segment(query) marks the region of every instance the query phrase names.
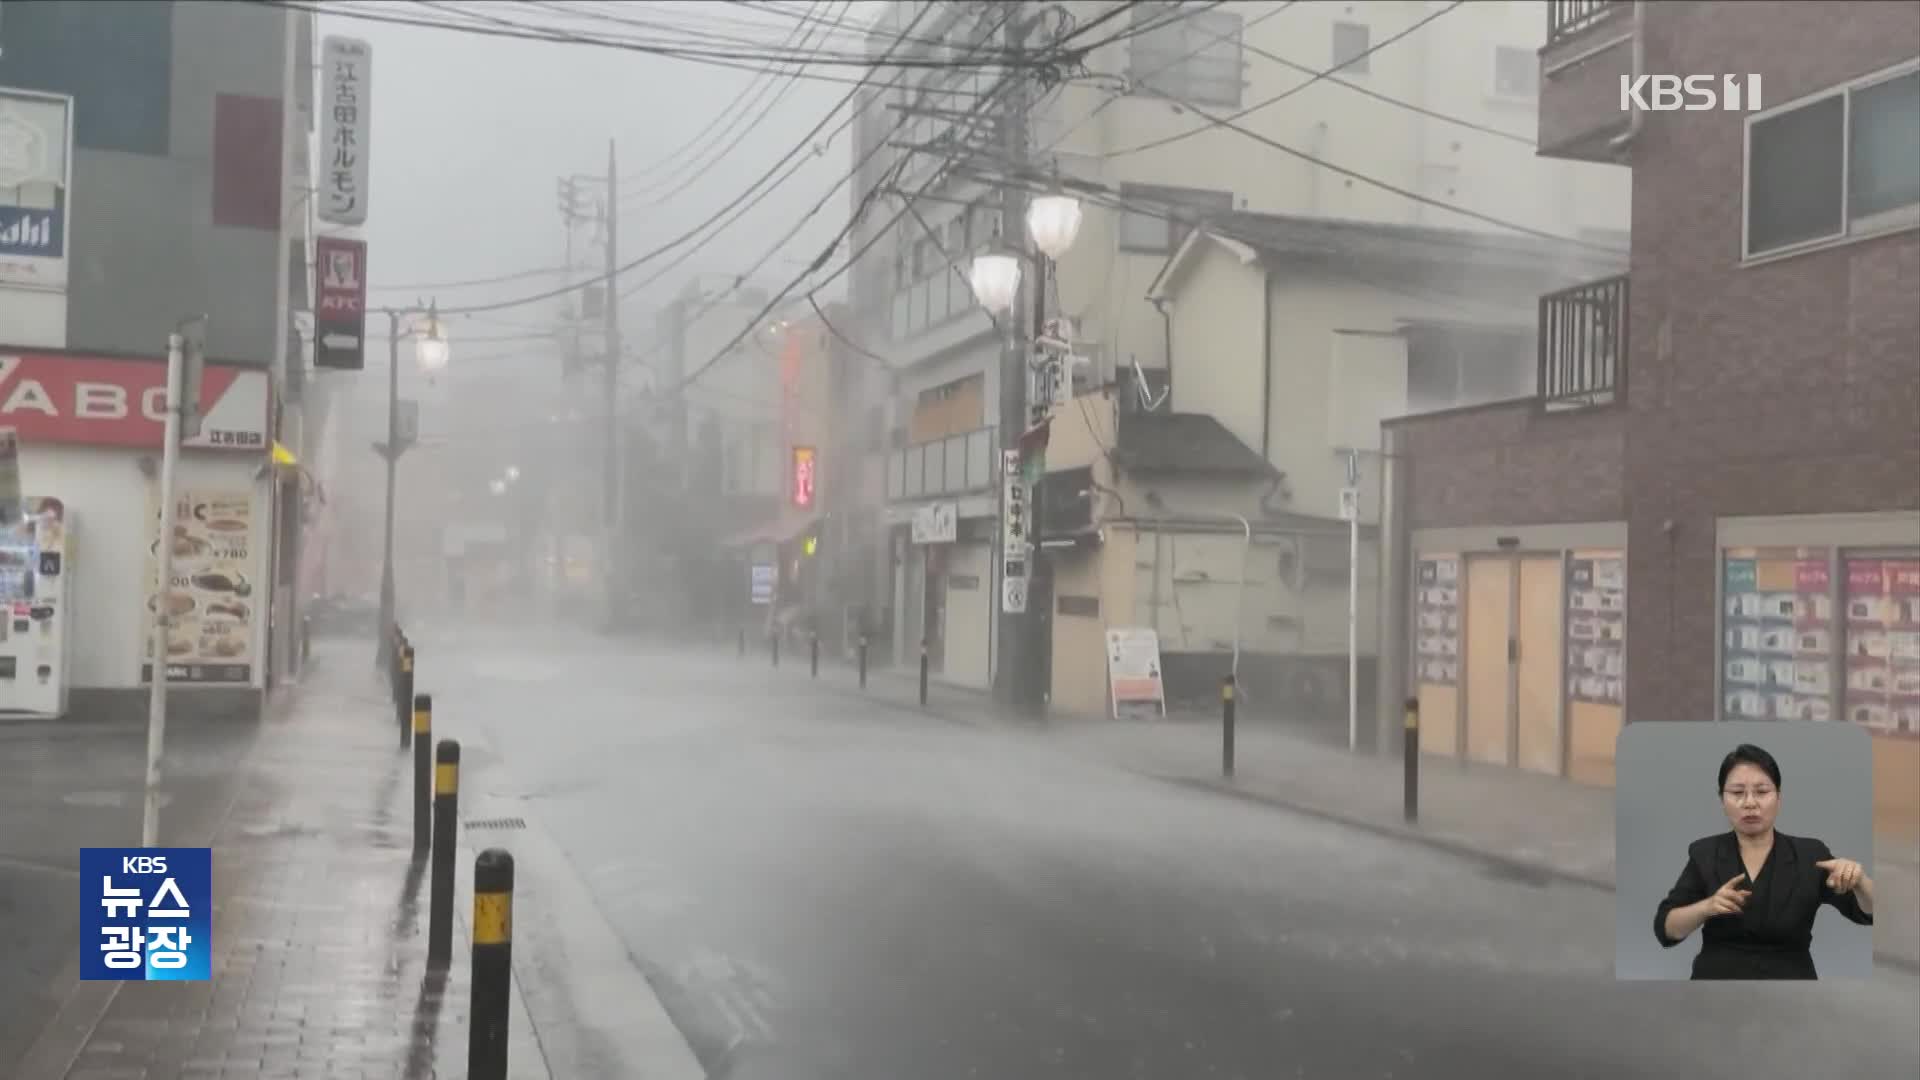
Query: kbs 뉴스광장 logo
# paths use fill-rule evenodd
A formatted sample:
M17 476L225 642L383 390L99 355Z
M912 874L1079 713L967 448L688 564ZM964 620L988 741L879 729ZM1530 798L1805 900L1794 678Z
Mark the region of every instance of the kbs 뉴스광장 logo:
M211 852L209 848L82 848L80 871L80 978L95 981L204 981L211 977Z

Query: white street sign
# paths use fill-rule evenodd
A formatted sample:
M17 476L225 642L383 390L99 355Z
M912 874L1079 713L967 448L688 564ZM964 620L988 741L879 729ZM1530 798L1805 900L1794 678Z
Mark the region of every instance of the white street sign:
M1339 501L1339 519L1350 522L1359 520L1358 507L1359 493L1357 487L1345 487L1340 490Z
M1027 579L1023 577L1008 577L1003 579L1002 611L1009 614L1024 614L1027 610Z

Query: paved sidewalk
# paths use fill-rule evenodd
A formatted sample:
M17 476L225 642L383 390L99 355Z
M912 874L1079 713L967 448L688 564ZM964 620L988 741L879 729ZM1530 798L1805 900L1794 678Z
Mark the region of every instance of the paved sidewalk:
M1421 760L1419 822L1411 825L1402 819L1403 774L1400 756L1359 755L1266 719L1237 725L1235 779L1222 778L1219 718L1177 713L1165 721L1123 721L1050 713L1044 718L1007 715L984 693L931 681L927 707L917 705L917 673L891 669L870 671L867 690L859 690L856 671L824 660L818 681L824 690L854 694L946 722L1004 726L1076 756L1103 760L1136 773L1255 800L1498 863L1515 874L1552 877L1614 889L1614 792L1528 772L1426 757ZM1920 854L1910 837L1876 836L1873 871L1881 895L1874 933L1876 960L1920 972ZM749 655L746 663L767 667L767 657ZM795 679L809 678L803 654Z
M215 890L213 978L205 983L89 983L112 994L76 1049L41 1042L20 1080L209 1080L216 1077L452 1078L465 1076L469 985L464 920L471 907L470 850L462 850L453 965L445 982L425 978L426 873L411 863L411 756L399 752L390 707L368 673L363 650L348 644L324 649L316 643L315 665L292 708L265 726L244 768L238 798L213 838ZM512 1076L547 1078L534 1031L516 991L512 1019Z

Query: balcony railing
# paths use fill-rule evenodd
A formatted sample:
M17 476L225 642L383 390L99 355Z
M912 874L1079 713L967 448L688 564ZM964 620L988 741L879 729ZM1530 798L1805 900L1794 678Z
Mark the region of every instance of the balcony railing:
M1610 405L1624 389L1629 325L1628 277L1621 275L1576 286L1540 297L1538 322L1538 395L1546 408L1554 410Z
M920 499L979 491L990 487L993 481L993 450L994 428L986 427L895 450L888 456L886 483L888 500Z
M1615 8L1625 6L1625 0L1548 0L1547 7L1548 28L1547 33L1547 44L1551 45L1567 37L1577 34L1606 17Z

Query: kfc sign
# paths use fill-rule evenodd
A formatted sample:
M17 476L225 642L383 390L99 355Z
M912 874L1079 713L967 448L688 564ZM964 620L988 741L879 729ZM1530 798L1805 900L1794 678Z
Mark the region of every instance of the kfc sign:
M166 363L162 360L120 359L49 350L14 352L0 350L0 427L16 428L22 444L54 443L160 449L164 440ZM268 374L263 370L208 364L203 373L200 410L204 418L201 434L184 442L185 447L266 451L268 444Z
M813 447L793 447L792 502L795 507L810 508L814 504L815 489L816 455Z

